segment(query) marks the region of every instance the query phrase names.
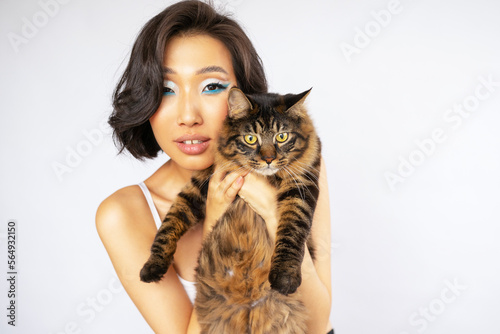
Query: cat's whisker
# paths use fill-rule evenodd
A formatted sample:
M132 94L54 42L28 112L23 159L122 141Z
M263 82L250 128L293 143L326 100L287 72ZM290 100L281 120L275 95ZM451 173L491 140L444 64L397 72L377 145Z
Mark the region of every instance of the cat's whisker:
M293 166L289 166L288 168L291 173L293 173L296 178L296 179L300 179L301 174L296 171L290 167L292 167ZM305 186L303 180L302 182L301 180L300 185L302 187L303 191L304 189L308 191L310 195L312 195L307 187Z
M218 170L223 170L235 163L232 161L228 161L221 165ZM204 187L210 180L215 174L216 173L215 171L209 175L201 184L201 187Z
M236 164L234 161L226 161L225 163L217 167L217 168L218 171L223 170L229 169L227 168L229 167Z
M319 176L310 171L306 168L298 166L289 166L290 168L294 168L296 172L298 172L303 175L309 180L314 183L315 183L319 180Z
M304 162L296 158L292 157L291 159L292 159L297 163L307 167L308 168L315 171L319 173L319 170L309 164L307 164Z
M314 196L309 189L309 188L303 185L303 182L301 182L301 187L307 191L308 192L310 196L314 197ZM317 189L319 190L319 188L314 181L308 178ZM297 176L297 173L296 173L290 168L287 169L296 176ZM307 178L307 176L303 174L302 175Z
M303 169L305 170L310 174L314 175L316 178L316 175L311 171L314 171L318 173L319 176L320 171L317 169L295 158L292 159L294 159L296 164L306 167Z
M235 165L237 164L233 161L228 161L221 165L222 166L217 167L217 171L215 171L208 177L210 178L217 173L217 172L226 170L233 165ZM240 169L244 166L242 166L237 169L238 170Z
M314 185L315 188L319 190L319 187L316 181L312 179L308 176L306 175L308 174L300 174L304 177L308 180L309 180L312 185ZM311 195L312 195L310 191L307 187L305 187L308 191L310 194ZM293 171L291 168L290 166L290 170ZM299 171L294 171L297 172ZM295 166L294 168L296 168Z
M305 200L305 196L302 191L301 189L302 187L298 184L295 173L294 173L288 169L290 168L284 167L283 169L288 173L294 182L297 187L300 196L302 200Z
M314 173L310 171L305 168L298 166L291 166L291 168L293 168L298 172L306 177L310 180L313 181L317 181L319 180L319 176Z
M319 176L316 175L310 171L306 169L299 166L289 166L289 168L294 168L294 171L302 175L308 180L319 190L318 184Z

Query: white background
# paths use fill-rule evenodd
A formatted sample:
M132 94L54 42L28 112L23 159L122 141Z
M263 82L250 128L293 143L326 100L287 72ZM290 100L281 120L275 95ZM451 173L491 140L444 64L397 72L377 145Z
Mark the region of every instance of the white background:
M500 2L493 0L400 0L320 1L218 0L244 26L263 59L272 91L298 93L313 86L308 104L323 141L331 194L333 299L331 320L339 334L500 333L498 318L500 310L500 209L500 39ZM149 333L149 328L125 293L117 286L114 271L95 230L94 217L98 204L118 188L142 181L166 160L165 156L142 164L127 155L117 156L107 125L102 131L100 125L111 112L111 94L124 68L138 30L170 1L73 0L52 8L52 17L47 15L38 0L0 0L0 158L0 333ZM18 244L17 327L7 326L6 229L8 218L18 222ZM459 119L447 110L465 102L472 111ZM404 174L391 189L386 177L387 173ZM349 56L341 50L348 44L357 51ZM58 176L53 166L66 166L66 172ZM13 34L25 40L20 44L11 43ZM440 142L428 143L437 130ZM25 28L30 22L40 25L36 30ZM488 90L480 80L493 81ZM382 15L392 8L392 16Z

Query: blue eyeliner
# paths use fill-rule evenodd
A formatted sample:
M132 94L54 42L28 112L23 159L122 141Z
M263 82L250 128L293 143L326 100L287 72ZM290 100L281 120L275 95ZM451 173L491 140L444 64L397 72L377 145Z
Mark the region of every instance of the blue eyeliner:
M220 82L219 80L211 78L213 79L208 79L202 82L201 87L203 87L200 92L203 94L215 95L220 93L226 90L230 86L230 82ZM163 90L163 96L175 96L178 89L176 84L169 80L165 80Z
M172 81L168 80L164 80L163 90L163 94L164 96L168 96L175 95L175 90L177 86Z
M215 86L217 88L213 90L208 90L201 92L204 94L210 94L210 95L214 94L218 94L222 92L228 88L230 84L229 83L225 84L219 83L212 83L208 85L207 86L207 87L211 85Z
M165 86L163 90L163 95L166 96L175 95L175 92L171 91L167 91L165 88Z

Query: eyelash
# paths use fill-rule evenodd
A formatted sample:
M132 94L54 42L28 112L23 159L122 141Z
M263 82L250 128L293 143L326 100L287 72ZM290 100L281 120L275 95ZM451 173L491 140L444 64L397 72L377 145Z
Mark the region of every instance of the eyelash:
M220 93L224 91L229 87L229 82L228 84L224 84L219 82L211 82L204 87L202 91L202 94L207 94L214 95ZM175 92L172 88L164 86L163 89L163 95L166 96L175 95ZM215 89L208 89L209 87Z
M216 82L218 83L211 83L205 86L202 92L202 93L207 94L217 94L222 92L228 88L229 84L224 84L220 83ZM206 89L209 87L215 87L215 89L209 90Z
M175 95L175 93L171 88L167 87L163 87L163 95L166 96L171 95Z
M169 84L174 85L173 82L166 80L164 82L163 91L163 95L166 96L171 95L175 95L175 93L172 87L168 87Z

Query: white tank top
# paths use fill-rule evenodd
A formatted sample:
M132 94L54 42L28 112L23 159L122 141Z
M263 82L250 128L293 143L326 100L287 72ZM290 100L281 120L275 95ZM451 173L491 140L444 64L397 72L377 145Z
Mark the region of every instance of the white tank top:
M162 222L152 199L151 193L145 184L142 182L138 184L143 192L157 227L158 228L161 226ZM192 304L193 304L196 296L196 289L195 282L188 281L184 279L177 274L179 280L183 286Z

